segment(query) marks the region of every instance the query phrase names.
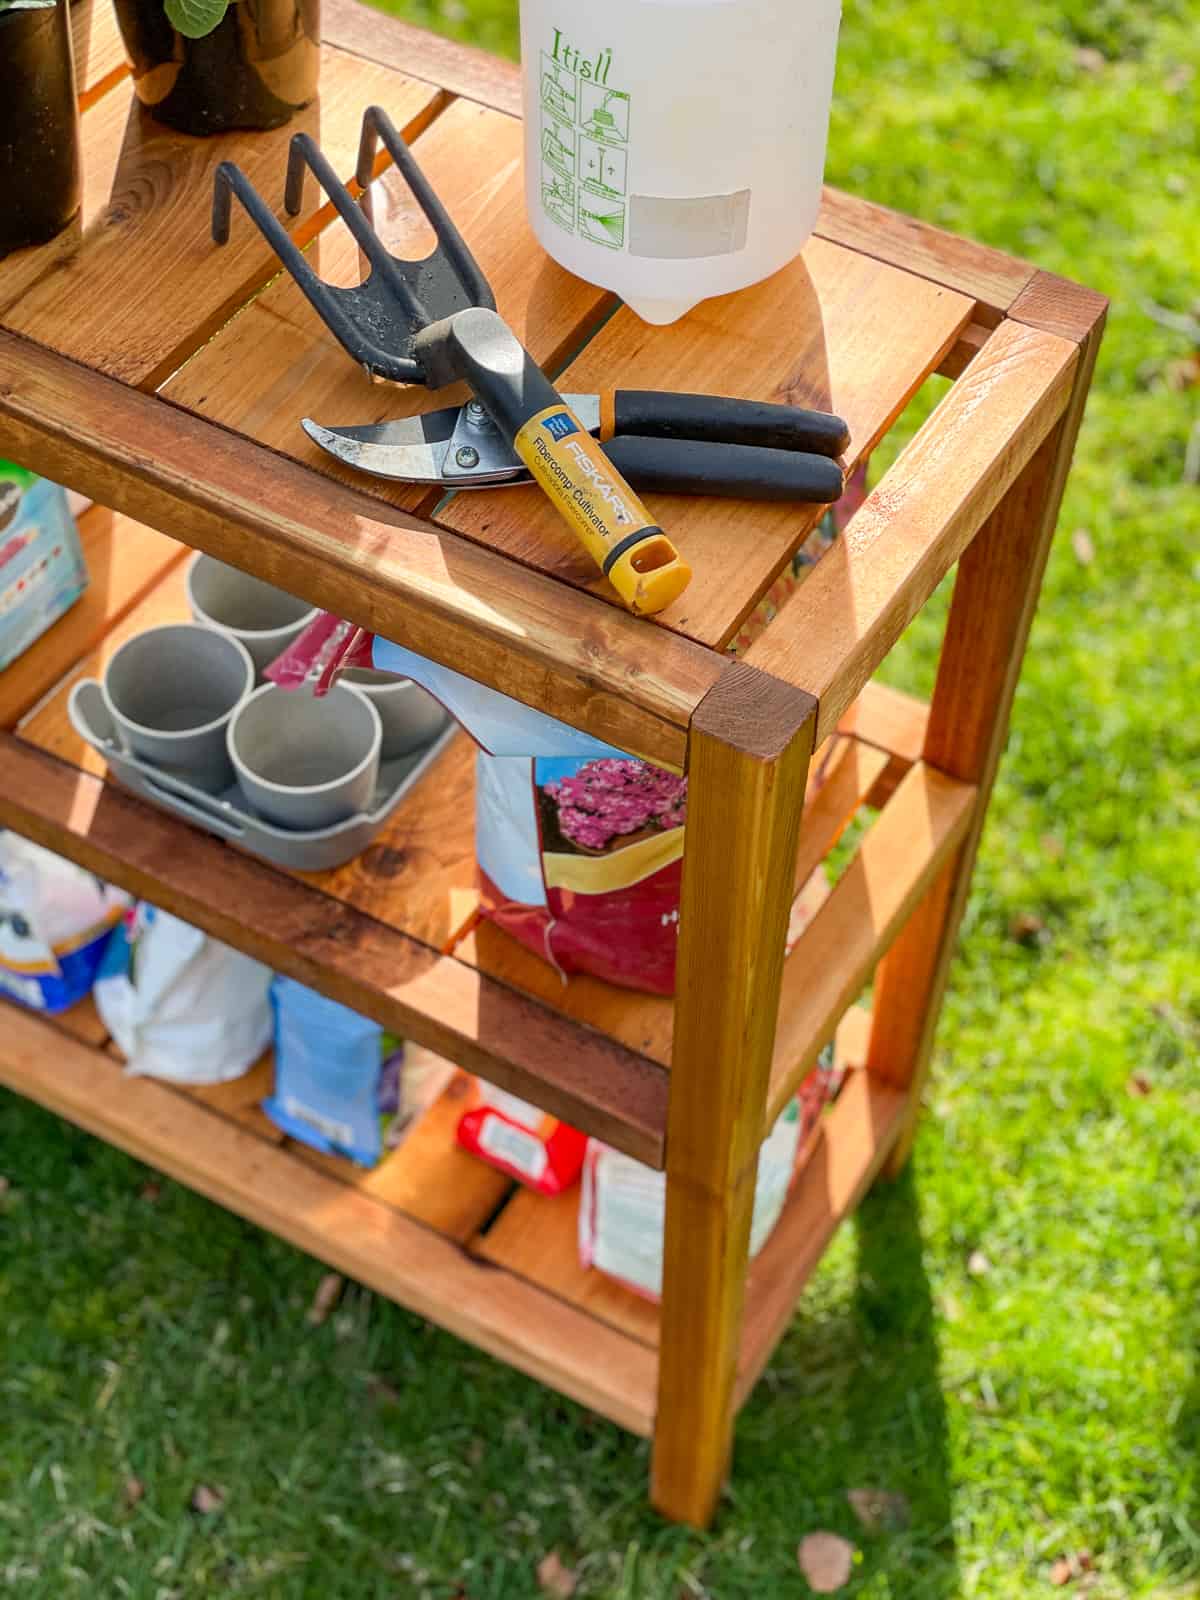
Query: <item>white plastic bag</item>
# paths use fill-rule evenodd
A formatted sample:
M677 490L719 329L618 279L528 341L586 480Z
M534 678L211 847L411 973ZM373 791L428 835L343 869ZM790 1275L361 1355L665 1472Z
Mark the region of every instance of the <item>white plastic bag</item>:
M661 1297L666 1194L666 1173L652 1169L596 1140L590 1140L583 1169L578 1231L580 1258L585 1266L594 1267L640 1295L656 1300ZM779 1116L760 1153L750 1241L751 1257L763 1247L780 1217L794 1173L802 1129L801 1104L795 1099Z
M247 1070L270 1044L273 1028L269 992L272 975L270 969L167 913L141 901L111 941L95 986L95 1000L101 1017L127 1060L126 1071L132 1075L149 1075L181 1083L210 1084L234 1079Z
M16 833L4 830L0 835L0 992L35 1010L53 1014L70 1007L91 989L105 946L130 897L66 859L57 856Z

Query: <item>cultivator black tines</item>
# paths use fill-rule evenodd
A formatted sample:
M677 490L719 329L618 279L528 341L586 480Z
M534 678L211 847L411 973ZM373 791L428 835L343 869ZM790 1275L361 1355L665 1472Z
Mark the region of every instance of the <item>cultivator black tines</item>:
M354 237L371 268L364 282L348 289L321 280L240 167L229 161L219 164L214 179L212 235L216 244L228 243L234 194L334 337L371 376L408 384L437 383L413 349L416 336L425 328L471 306L495 311L495 299L471 252L405 142L382 109L374 105L365 111L355 177L363 196L358 200L338 177L310 135L298 132L290 142L284 208L293 217L301 211L305 170L311 171ZM435 232L438 247L424 260L412 261L393 256L383 245L370 220L364 200L374 172L377 143L381 141Z

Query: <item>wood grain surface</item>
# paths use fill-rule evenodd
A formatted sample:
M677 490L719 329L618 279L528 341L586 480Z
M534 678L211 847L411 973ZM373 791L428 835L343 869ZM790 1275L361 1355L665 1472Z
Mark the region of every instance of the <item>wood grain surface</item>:
M743 659L807 690L820 700L819 740L830 731L1056 423L1067 404L1078 363L1077 347L1063 338L1010 321L1000 327L852 519L840 540L829 550Z
M666 633L648 633L646 622L432 528L165 403L48 352L16 336L0 332L0 452L316 603L624 749L680 770L686 761L686 729L695 706L726 668L716 653Z
M967 298L826 241L814 240L794 264L752 289L704 303L670 327L650 327L622 309L557 380L561 389L582 393L610 386L724 394L835 411L852 429L847 468L869 452L967 324L973 307ZM706 498L649 496L646 503L694 569L690 587L655 621L711 646L724 645L819 519L825 508ZM611 592L536 488L457 494L436 520L560 578L611 598Z
M122 381L152 388L169 374L278 269L275 255L237 206L229 246L213 245L209 232L213 174L220 160L236 161L289 228L309 231L322 200L310 179L304 214L297 225L288 222L280 204L289 139L298 131L308 131L323 148L335 170L347 178L353 173L363 107L377 100L387 104L397 126L415 133L442 106L442 96L429 86L327 47L322 53L321 100L278 130L195 138L159 125L137 104L129 78L112 87L83 117L85 209L75 239L55 241L59 258L32 286L20 285L15 304L8 262L0 266L0 300L5 326Z
M124 51L111 0L73 0L71 7L72 36L77 90L81 109L86 110L125 75L127 69Z

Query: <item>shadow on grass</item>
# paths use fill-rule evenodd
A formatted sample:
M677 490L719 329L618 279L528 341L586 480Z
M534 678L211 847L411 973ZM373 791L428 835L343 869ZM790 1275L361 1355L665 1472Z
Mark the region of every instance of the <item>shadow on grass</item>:
M889 1593L935 1600L960 1593L953 1529L949 1443L933 1300L925 1269L918 1190L911 1162L895 1182L879 1184L856 1216L857 1276L854 1309L859 1365L847 1397L848 1451L854 1484L904 1494L909 1504L908 1527L892 1527L862 1541L868 1569L883 1566L891 1579Z
M847 1594L887 1595L892 1600L950 1600L961 1592L953 1532L948 1427L940 1381L935 1309L924 1265L918 1191L910 1168L893 1184L882 1184L866 1199L853 1224L853 1256L839 1243L812 1286L739 1424L732 1493L736 1519L748 1533L773 1526L795 1541L817 1528L834 1531L853 1541L863 1556ZM878 1526L863 1526L847 1498L852 1490L877 1491ZM713 1573L715 1593L744 1591L721 1586Z

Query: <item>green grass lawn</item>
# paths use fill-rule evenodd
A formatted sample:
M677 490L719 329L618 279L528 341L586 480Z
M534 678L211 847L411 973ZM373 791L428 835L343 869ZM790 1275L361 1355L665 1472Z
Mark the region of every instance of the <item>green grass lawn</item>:
M1185 445L1200 408L1200 389L1180 386L1189 343L1146 317L1147 299L1183 312L1200 294L1200 42L1194 0L1031 0L1019 8L976 0L877 0L847 9L830 155L834 181L1103 288L1115 301L941 1031L931 1115L906 1180L873 1196L836 1244L739 1428L736 1480L714 1532L704 1537L662 1524L645 1507L647 1447L380 1300L355 1289L322 1328L305 1324L320 1266L171 1184L145 1199L146 1170L12 1097L0 1106L0 1259L0 1590L32 1600L231 1596L528 1600L538 1560L553 1548L578 1575L578 1595L641 1600L749 1600L807 1594L794 1551L806 1531L830 1528L860 1545L851 1593L871 1600L1048 1595L1054 1559L1088 1549L1092 1597L1192 1595L1200 1572L1200 1244L1197 918L1199 489L1183 484ZM403 14L501 49L514 47L511 0L412 0ZM927 692L943 606L935 602L887 670L892 681ZM858 1527L845 1493L865 1485L908 1497L909 1525L869 1536ZM187 1509L198 1482L223 1490L224 1509L201 1518ZM123 1498L128 1477L145 1486L138 1505Z

